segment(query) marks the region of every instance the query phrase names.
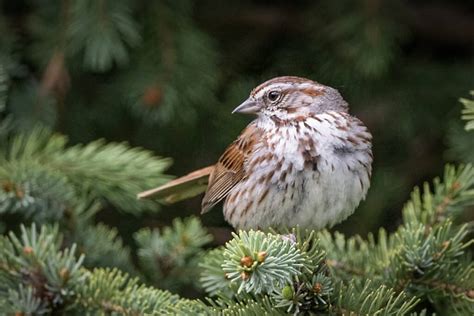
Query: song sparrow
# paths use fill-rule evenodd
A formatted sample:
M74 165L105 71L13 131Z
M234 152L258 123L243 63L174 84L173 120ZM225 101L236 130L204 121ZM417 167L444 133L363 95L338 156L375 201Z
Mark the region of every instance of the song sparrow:
M195 185L203 187L208 177L207 189L202 202L202 213L207 212L224 198L224 218L235 228L244 229L274 227L292 227L298 225L317 229L335 224L347 218L364 198L370 185L372 156L371 147L371 134L360 120L348 113L348 105L337 90L305 78L286 76L269 80L255 88L247 99L231 113L257 114L257 118L248 125L237 139L226 150L215 165L199 170L156 189L141 193L138 197L146 197L156 195L167 196L170 201L201 192Z

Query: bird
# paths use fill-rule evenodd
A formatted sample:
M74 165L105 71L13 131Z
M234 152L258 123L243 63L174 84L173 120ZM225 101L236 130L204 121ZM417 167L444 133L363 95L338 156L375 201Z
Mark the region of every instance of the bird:
M316 229L329 228L347 218L365 198L370 185L373 158L372 149L372 135L362 121L349 113L349 105L336 89L309 79L295 76L281 76L269 80L254 88L247 99L234 109L232 113L252 114L256 117L227 148L215 164L201 169L156 188L138 194L139 198L157 197L170 203L205 192L202 202L202 213L206 213L223 200L223 217L236 229L242 230L271 228L280 229L296 227Z

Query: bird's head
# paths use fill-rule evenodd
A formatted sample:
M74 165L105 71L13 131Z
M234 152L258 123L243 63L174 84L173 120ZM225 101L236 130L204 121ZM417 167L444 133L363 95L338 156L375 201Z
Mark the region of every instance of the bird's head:
M305 78L290 76L283 76L274 78L263 83L255 88L250 94L249 98L232 111L232 113L256 114L259 116L273 117L283 119L290 119L302 114L312 113L316 114L328 111L348 112L348 105L337 90Z

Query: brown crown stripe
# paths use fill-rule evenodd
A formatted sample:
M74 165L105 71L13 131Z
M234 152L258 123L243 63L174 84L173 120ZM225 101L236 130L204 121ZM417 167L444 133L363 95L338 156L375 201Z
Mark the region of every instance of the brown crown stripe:
M303 89L296 87L292 88L290 88L282 90L282 93L286 95L290 94L294 92L300 92L312 97L323 95L326 92L322 89L316 89L313 87L308 87ZM294 101L295 97L291 99L286 101L291 104L292 102L290 101Z
M283 76L281 77L277 77L267 81L256 87L251 93L251 95L255 95L256 94L261 90L271 85L281 83L308 83L319 84L316 82L305 78L293 76Z

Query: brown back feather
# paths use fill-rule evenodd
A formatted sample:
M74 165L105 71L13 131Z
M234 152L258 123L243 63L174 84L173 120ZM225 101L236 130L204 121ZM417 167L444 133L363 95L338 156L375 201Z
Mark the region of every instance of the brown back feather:
M230 190L245 177L244 163L255 144L260 138L259 136L260 132L254 124L250 124L242 133L237 140L230 145L219 159L215 167L210 176L207 190L202 202L202 213L207 212L228 195Z

